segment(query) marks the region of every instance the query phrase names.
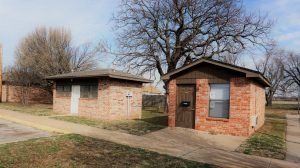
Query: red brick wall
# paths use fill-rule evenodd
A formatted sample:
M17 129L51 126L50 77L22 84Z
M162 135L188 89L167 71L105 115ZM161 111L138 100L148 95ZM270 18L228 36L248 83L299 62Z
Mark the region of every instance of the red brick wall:
M61 114L70 114L71 110L71 97L61 97L57 95L56 90L57 89L53 89L53 111L54 111ZM56 84L55 85L54 83L53 88L56 88Z
M231 78L230 83L230 100L229 119L212 118L208 117L209 109L209 86L208 79L196 79L196 90L195 125L195 129L208 132L226 134L241 136L248 136L254 132L254 130L251 126L251 115L259 115L258 126L254 129L257 129L262 126L264 122L265 104L265 99L264 88L259 85L244 78ZM169 84L169 126L175 126L176 102L176 81L172 80Z
M29 103L43 103L48 104L52 103L52 95L46 90L36 87L30 87L29 90ZM3 85L2 88L2 102L10 102L17 103L21 102L21 86L7 85Z
M195 129L200 130L205 130L207 129L207 125L202 124L206 122L207 114L208 116L209 98L209 90L208 79L197 79L196 82L196 98L195 117Z
M141 118L142 108L142 85L139 83L134 82L111 79L110 84L110 101L111 105L110 110L110 119L126 119L127 115L128 101L126 96L127 92L131 92L133 96L130 99L130 110L128 118L133 119L139 119Z
M140 83L121 80L111 79L106 78L104 79L99 79L98 86L98 98L79 98L79 111L77 115L95 119L112 120L135 119L141 118L142 108L142 84ZM68 114L70 113L71 105L71 97L57 97L54 88L54 110L59 113ZM131 99L131 108L129 116L127 118L127 101L126 94L129 90L133 95Z
M84 117L97 119L101 118L101 117L98 112L99 102L98 104L97 98L80 98L79 100L78 115L80 116L84 116Z
M110 92L111 94L110 85L110 79L108 78L104 78L106 79L100 79L98 83L98 115L95 116L95 118L108 119L109 119L111 103L110 102Z
M177 86L176 84L176 80L172 80L169 82L168 91L168 126L171 127L175 127L176 108L176 93L177 89L176 86Z
M265 95L265 89L256 83L255 82L251 82L250 85L251 92L250 90L251 97L250 114L250 116L258 116L258 120L257 125L255 128L249 127L249 133L251 134L256 130L263 126L265 119L265 106L266 102Z

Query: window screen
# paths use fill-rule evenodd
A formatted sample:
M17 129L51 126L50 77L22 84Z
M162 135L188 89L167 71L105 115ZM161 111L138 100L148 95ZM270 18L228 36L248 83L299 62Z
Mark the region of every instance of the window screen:
M90 85L81 85L80 88L80 97L83 98L97 98L98 96L98 85L96 84L92 84Z
M209 117L220 118L229 118L229 84L211 84L210 87L210 98L209 113Z
M56 87L57 95L60 96L65 97L69 97L71 94L71 85L63 84L58 85Z

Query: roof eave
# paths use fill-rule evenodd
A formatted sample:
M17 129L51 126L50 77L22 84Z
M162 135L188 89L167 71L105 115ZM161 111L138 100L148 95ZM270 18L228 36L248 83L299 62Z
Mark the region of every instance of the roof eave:
M165 75L161 77L161 80L169 80L170 78L170 76L169 75Z
M271 85L268 80L264 78L261 74L253 72L250 70L239 69L239 68L233 66L225 65L224 65L221 63L216 62L205 59L201 59L201 60L195 62L178 69L173 71L166 74L161 77L161 80L169 80L171 76L187 69L197 65L203 62L204 62L219 66L233 70L244 73L246 74L246 78L257 78L262 81L262 82L266 87L270 87Z
M137 81L145 83L152 83L152 81L147 79L142 79L134 78L126 77L115 75L108 75L108 77L118 79L122 79L126 80Z
M102 75L92 76L94 75L80 77L72 76L66 76L62 77L54 76L47 77L44 79L49 80L54 80L52 81L63 79L74 79L91 78L108 77L116 79L121 79L133 81L145 83L152 83L153 81L145 79L137 79L128 77L124 77L115 75L111 75L105 74L107 75Z
M262 83L263 83L265 87L271 87L271 86L270 82L266 79L260 74L246 74L246 77L249 78L256 78L260 80L261 82Z

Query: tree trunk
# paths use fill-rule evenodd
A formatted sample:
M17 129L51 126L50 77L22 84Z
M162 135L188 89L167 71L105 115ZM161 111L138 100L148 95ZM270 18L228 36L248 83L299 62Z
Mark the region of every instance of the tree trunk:
M270 94L266 95L266 102L268 103L265 105L269 107L273 105L272 104L273 95L271 92Z
M268 98L267 101L266 107L267 106L269 107L272 106L272 98Z
M168 111L169 99L168 100L169 89L168 88L169 80L165 81L163 81L164 83L165 94L166 98L166 102L165 106L166 106L164 113L166 113L167 115Z

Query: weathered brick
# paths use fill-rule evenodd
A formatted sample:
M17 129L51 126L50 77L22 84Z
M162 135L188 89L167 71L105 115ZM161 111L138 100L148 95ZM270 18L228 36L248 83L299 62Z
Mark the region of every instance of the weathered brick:
M249 136L254 132L254 128L251 127L251 116L258 115L258 124L255 129L259 128L264 124L265 104L265 95L264 88L254 82L241 77L242 78L231 78L230 83L230 100L229 119L210 118L208 117L209 109L209 86L208 79L196 79L196 96L195 119L195 129L198 130L211 132L224 134L228 134L238 136ZM172 80L169 84L169 93L168 97L169 103L169 109L168 113L169 117L169 127L175 127L176 101L176 80Z
M105 78L106 79L99 79L98 84L98 98L79 98L79 111L77 115L95 119L108 120L113 120L136 119L140 119L142 111L142 84L137 82ZM65 114L69 114L71 107L71 97L59 97L56 95L56 91L54 88L53 95L54 102L53 109L54 111ZM132 94L130 106L131 106L130 113L127 114L127 100L126 93L131 92Z
M29 87L29 95L28 99L29 103L45 103L49 104L52 103L52 94L48 91L38 87ZM2 102L10 102L17 103L21 102L21 92L22 88L21 86L11 85L4 84L3 86L2 84Z

